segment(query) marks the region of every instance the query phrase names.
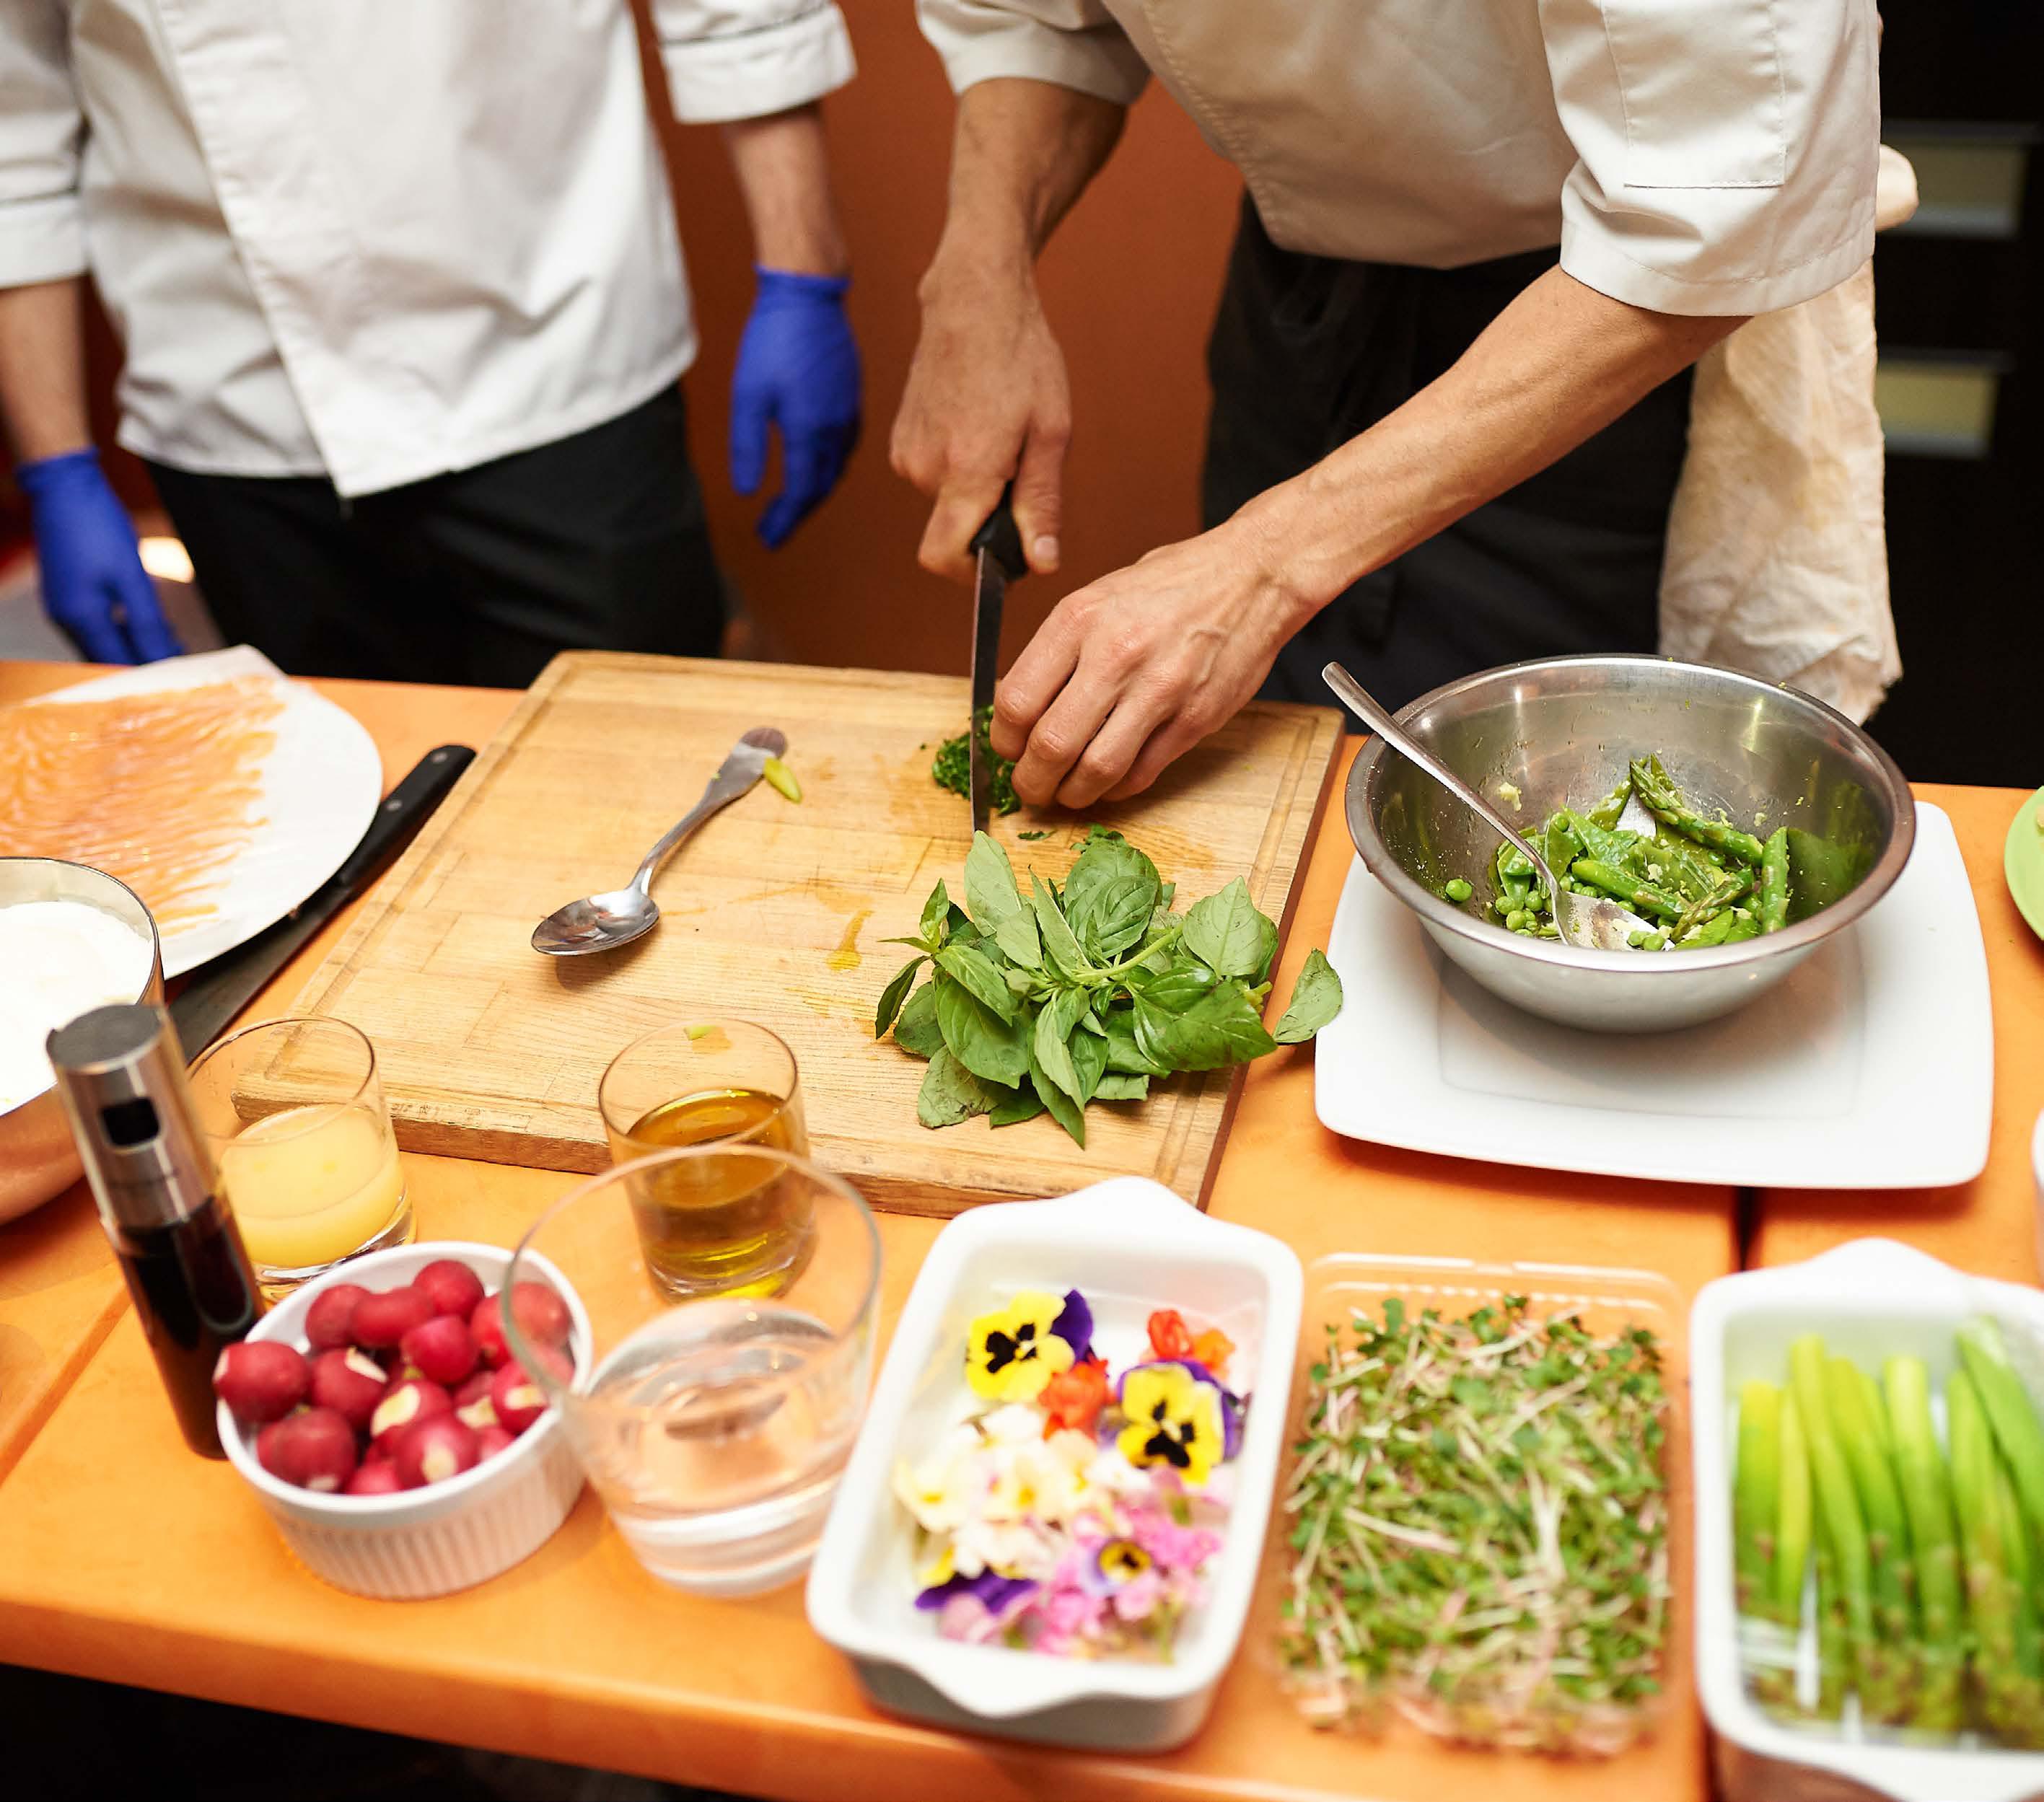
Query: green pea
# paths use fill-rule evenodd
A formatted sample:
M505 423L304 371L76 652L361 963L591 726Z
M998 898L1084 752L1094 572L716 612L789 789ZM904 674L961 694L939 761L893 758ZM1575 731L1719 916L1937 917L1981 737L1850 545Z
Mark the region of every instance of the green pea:
M1515 908L1506 916L1505 924L1508 930L1516 932L1524 930L1530 923L1530 916L1525 909Z
M1472 885L1465 879L1458 878L1451 879L1445 884L1443 892L1445 899L1457 904L1466 902L1471 898L1473 892Z

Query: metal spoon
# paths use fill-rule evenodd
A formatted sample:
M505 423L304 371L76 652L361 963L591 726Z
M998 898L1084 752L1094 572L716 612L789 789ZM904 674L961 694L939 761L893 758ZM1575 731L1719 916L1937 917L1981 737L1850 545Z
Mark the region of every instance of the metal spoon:
M1409 734L1339 663L1331 662L1324 667L1323 678L1338 697L1362 717L1374 732L1447 790L1531 861L1551 901L1553 916L1562 940L1579 949L1627 951L1630 935L1655 930L1651 924L1613 899L1581 896L1561 886L1541 851L1520 834L1470 785L1462 780Z
M760 779L766 761L785 752L786 736L777 728L761 727L747 732L725 759L695 807L652 847L627 887L570 902L543 920L533 931L531 941L534 950L553 956L574 956L604 951L628 943L651 929L660 916L648 890L654 874L664 859L705 820L750 790Z

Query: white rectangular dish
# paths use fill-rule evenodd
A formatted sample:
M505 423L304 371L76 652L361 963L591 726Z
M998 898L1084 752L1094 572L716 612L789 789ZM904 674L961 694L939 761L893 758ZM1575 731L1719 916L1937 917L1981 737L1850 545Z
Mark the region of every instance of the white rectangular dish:
M1984 946L1968 876L1949 817L1932 803L1918 803L1915 851L1890 893L1854 928L1819 950L1777 987L1732 1016L1675 1033L1621 1036L1577 1032L1534 1020L1478 987L1432 949L1417 922L1356 860L1340 899L1327 950L1350 1004L1319 1036L1316 1052L1316 1108L1323 1124L1347 1136L1425 1151L1626 1178L1785 1188L1879 1189L1946 1186L1971 1180L1985 1166L1992 1105L1992 1025Z
M1892 1354L1923 1357L1937 1396L1956 1365L1955 1330L1967 1317L1987 1313L2000 1320L2034 1394L2043 1393L2044 1293L1963 1274L1923 1253L1889 1240L1856 1241L1806 1262L1722 1278L1704 1287L1692 1310L1690 1359L1696 1510L1696 1668L1702 1708L1714 1732L1721 1791L1727 1802L1835 1802L1841 1777L1896 1802L2016 1802L2044 1793L2044 1754L2003 1750L1967 1735L1958 1750L1924 1746L1894 1731L1850 1724L1832 1729L1779 1725L1750 1700L1742 1678L1734 1591L1731 1492L1739 1385L1750 1380L1784 1381L1791 1343L1804 1332L1821 1332L1829 1350L1873 1373Z
M847 1654L866 1693L878 1707L945 1727L1088 1749L1155 1752L1181 1744L1201 1727L1239 1639L1254 1589L1288 1416L1304 1284L1298 1258L1283 1243L1244 1227L1212 1220L1155 1181L1125 1177L1052 1201L983 1205L951 1220L935 1240L909 1298L825 1527L806 1591L809 1618L817 1634ZM1142 1341L1147 1313L1168 1305L1221 1329L1237 1346L1234 1379L1248 1400L1231 1511L1204 1606L1186 1622L1170 1665L1074 1658L940 1638L932 1616L914 1609L914 1525L891 1491L896 1460L914 1458L955 1420L968 1322L1023 1290L1076 1288L1093 1306L1096 1339L1115 1364Z

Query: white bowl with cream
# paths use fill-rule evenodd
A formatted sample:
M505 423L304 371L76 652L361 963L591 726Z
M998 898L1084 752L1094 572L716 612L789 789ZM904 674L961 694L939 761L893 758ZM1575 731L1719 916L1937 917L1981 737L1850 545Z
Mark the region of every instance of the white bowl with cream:
M160 950L155 920L138 897L119 880L90 866L53 859L0 857L0 1222L12 1219L48 1201L78 1178L80 1167L43 1047L49 1032L98 1005L163 1001Z

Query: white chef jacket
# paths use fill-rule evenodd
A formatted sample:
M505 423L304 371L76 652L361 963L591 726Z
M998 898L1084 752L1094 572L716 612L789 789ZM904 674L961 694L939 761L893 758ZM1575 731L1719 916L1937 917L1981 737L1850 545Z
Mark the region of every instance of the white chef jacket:
M1674 314L1743 315L1791 306L1840 283L1871 255L1879 122L1875 0L918 0L920 18L957 90L994 76L1032 78L1126 104L1153 71L1192 116L1213 148L1239 165L1273 240L1297 252L1447 268L1559 244L1562 267L1590 287L1627 303Z
M383 490L549 442L618 416L678 378L697 348L664 166L647 103L628 0L0 0L0 287L92 274L125 345L119 440L139 454L185 470L259 475L326 473L344 496ZM854 63L843 19L830 0L654 0L674 108L690 121L757 117L809 102L848 81Z

